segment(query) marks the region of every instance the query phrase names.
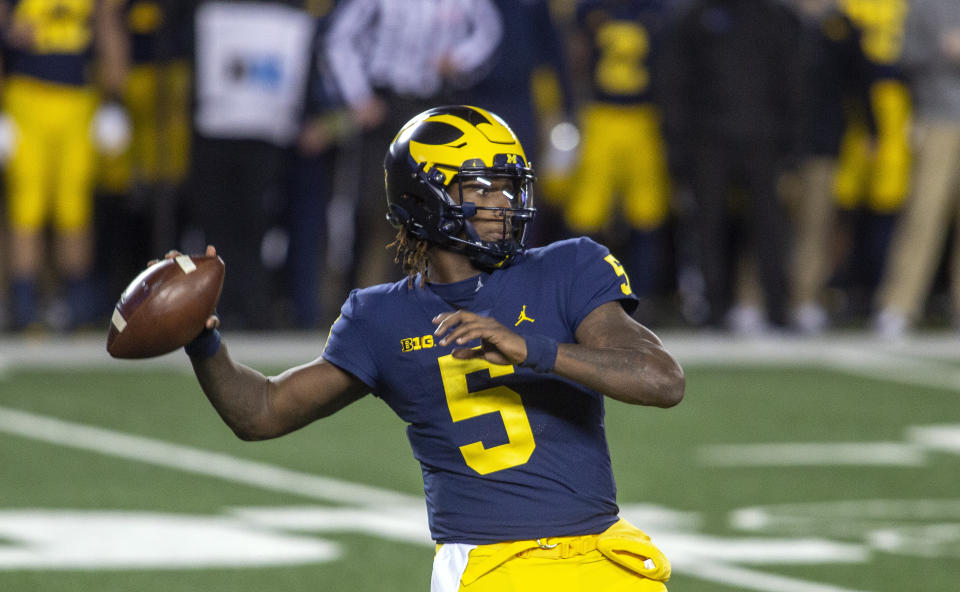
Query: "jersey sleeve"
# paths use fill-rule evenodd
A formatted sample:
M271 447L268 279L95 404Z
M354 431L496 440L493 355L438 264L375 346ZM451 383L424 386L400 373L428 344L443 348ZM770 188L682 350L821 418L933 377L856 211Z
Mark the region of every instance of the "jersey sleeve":
M631 314L638 306L638 299L631 289L625 269L606 247L599 244L588 238L579 238L571 244L576 250L569 259L574 261L573 269L570 275L569 296L566 312L568 325L575 330L587 315L599 306L611 301L619 301L627 313Z
M373 390L378 380L379 374L374 358L368 344L368 337L362 318L362 303L357 290L353 290L341 308L341 314L332 325L322 353L324 359L355 376Z

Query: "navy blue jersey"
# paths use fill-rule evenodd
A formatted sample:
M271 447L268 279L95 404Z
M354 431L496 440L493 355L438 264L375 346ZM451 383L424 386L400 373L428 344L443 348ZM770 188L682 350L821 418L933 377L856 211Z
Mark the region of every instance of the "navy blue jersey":
M591 87L594 99L603 102L627 105L653 102L656 90L654 86L656 54L659 49L666 9L662 0L580 0L577 6L577 26L591 43Z
M617 520L615 488L605 436L603 396L554 374L536 374L530 369L492 364L483 360L458 360L449 355L454 346L441 347L433 337L435 315L461 308L495 318L521 335L542 334L564 343L573 343L576 328L589 313L605 302L621 301L629 312L637 305L622 267L606 248L584 237L526 251L511 267L436 288L403 281L352 291L332 329L322 357L363 381L408 424L408 436L415 458L421 463L431 532L436 542L486 544L499 541L602 532ZM456 303L451 305L438 291Z

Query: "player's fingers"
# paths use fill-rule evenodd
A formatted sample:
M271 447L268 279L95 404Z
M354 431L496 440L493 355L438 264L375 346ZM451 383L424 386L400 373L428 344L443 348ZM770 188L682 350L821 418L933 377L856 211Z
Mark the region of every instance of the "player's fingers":
M208 317L205 323L205 328L211 330L216 329L220 326L221 322L218 316L214 315Z
M216 254L216 248L212 245L207 245L206 248L205 254L208 256L215 256Z
M487 339L495 336L502 327L491 319L481 317L468 322L464 322L459 325L452 331L440 340L440 345L446 345L454 342L458 344L463 344L475 339Z
M434 337L439 337L457 325L462 320L461 310L453 313L442 313L433 318L433 323L438 325L434 333Z
M480 348L460 348L450 351L453 358L462 360L478 358L484 356L484 351Z
M462 325L457 327L454 331L444 336L439 342L440 346L445 346L456 341L457 344L462 344L476 338L480 338L482 335L477 332L476 328L464 327Z
M182 254L176 249L172 249L164 255L164 259L172 259Z
M437 315L431 320L435 324L440 324L449 319L455 319L459 322L465 322L478 319L488 318L462 309L451 312L445 312Z
M440 324L452 317L458 317L462 316L463 311L458 310L458 311L449 312L445 312L437 314L431 321L435 324Z
M437 333L438 337L443 336L439 343L442 345L447 345L455 340L459 343L463 343L468 340L482 335L477 333L483 322L483 317L467 318L459 314L455 320L455 324L450 322L455 319L447 319L437 328L444 331Z
M500 352L496 348L482 347L474 348L459 348L452 350L451 354L454 358L463 360L481 358L498 365L512 365L516 362Z

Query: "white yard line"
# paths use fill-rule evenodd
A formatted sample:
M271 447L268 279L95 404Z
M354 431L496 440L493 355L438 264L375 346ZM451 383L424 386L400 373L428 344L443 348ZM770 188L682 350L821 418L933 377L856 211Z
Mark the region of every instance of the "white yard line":
M822 361L823 365L834 370L865 378L909 386L929 387L950 392L960 392L960 367L938 360L913 358L906 354L898 355L887 352L874 352L866 350L843 348L830 349L830 355ZM960 360L959 351L956 359Z
M749 590L757 592L862 592L864 591L797 579L763 572L756 570L735 565L704 561L698 561L683 565L683 574L718 583L724 584L735 590Z
M934 424L921 426L911 426L907 431L907 436L910 441L925 448L939 452L960 455L960 424Z
M10 434L54 444L227 480L264 489L299 495L316 500L357 506L408 505L423 506L421 497L291 470L264 463L148 438L62 420L0 406L0 431Z
M790 443L716 444L701 447L698 452L698 459L703 465L722 467L765 466L879 466L916 467L926 464L927 456L922 446L901 442L798 442Z
M683 365L715 364L735 367L756 365L798 367L821 367L856 376L911 386L927 387L960 393L960 367L949 362L960 360L960 340L953 333L945 335L932 335L896 342L884 342L865 336L830 336L813 339L785 338L734 339L729 337L688 335L662 336L666 347Z

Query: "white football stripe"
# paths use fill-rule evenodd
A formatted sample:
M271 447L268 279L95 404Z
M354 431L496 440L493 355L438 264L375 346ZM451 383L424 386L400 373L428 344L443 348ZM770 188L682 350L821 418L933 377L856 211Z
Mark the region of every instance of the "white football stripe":
M184 272L186 274L191 273L196 270L196 266L190 257L186 255L180 255L174 259Z
M115 307L112 317L111 321L114 327L120 332L124 330L127 324L126 320L124 318L117 307L116 309Z

